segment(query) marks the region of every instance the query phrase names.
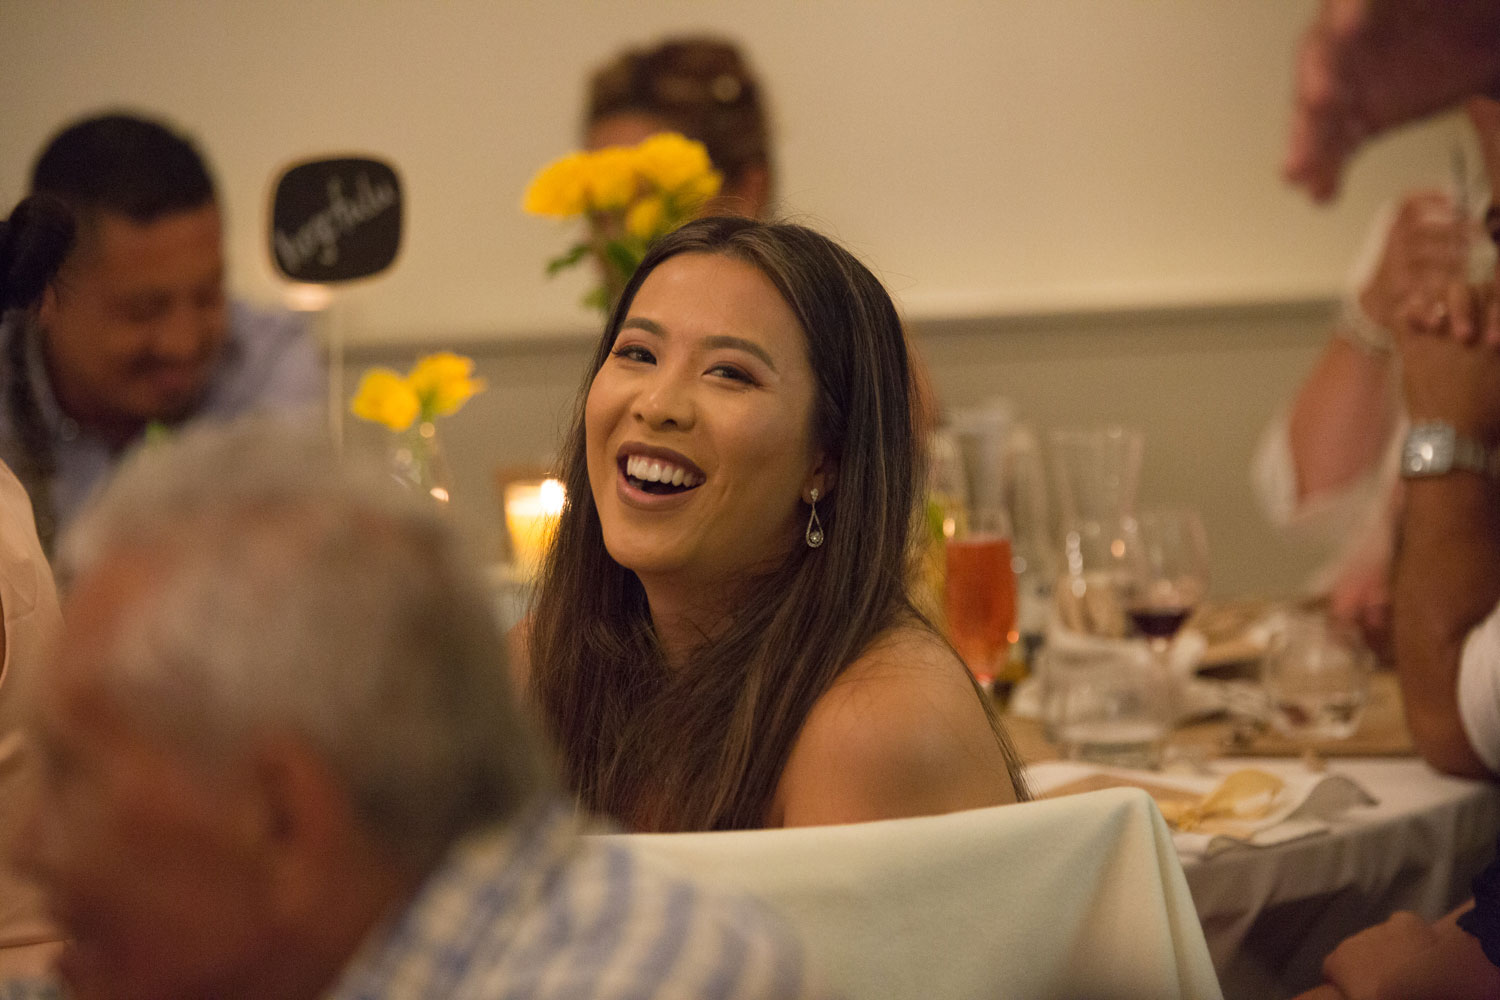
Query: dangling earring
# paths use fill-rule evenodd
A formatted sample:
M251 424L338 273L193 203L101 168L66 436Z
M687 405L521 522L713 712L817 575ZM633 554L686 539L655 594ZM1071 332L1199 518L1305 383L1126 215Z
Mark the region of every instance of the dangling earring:
M805 540L808 548L817 548L821 546L826 538L816 510L816 502L820 495L818 488L813 488L810 492L810 504L811 508L809 520L805 533Z

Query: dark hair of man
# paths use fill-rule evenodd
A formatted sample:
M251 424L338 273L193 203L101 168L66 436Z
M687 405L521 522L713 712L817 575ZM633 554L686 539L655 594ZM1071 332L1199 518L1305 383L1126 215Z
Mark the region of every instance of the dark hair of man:
M127 114L113 113L84 119L61 130L43 150L32 169L31 192L51 194L67 202L87 225L98 212L118 213L138 223L150 223L166 215L199 208L215 200L215 188L206 163L191 141L159 122Z
M733 43L717 37L667 38L651 49L629 49L595 72L590 82L586 125L614 115L633 112L659 117L671 128L704 144L715 167L724 174L726 186L735 186L750 167L761 166L771 171L768 117L759 83L741 52Z
M65 204L47 195L32 195L18 203L7 218L0 221L0 313L19 308L29 308L39 300L48 285L54 278L74 239L75 231L73 216Z
M921 461L911 411L912 388L905 335L893 304L875 277L849 253L808 228L733 218L707 218L690 223L655 244L624 290L598 345L563 454L561 472L569 497L542 576L530 623L531 685L563 757L566 775L585 805L641 830L706 830L762 827L791 748L813 704L880 634L904 621L929 627L908 599L909 546L918 506ZM663 261L684 253L719 254L752 264L775 285L806 333L815 386L812 422L818 445L837 462L832 488L817 508L828 541L819 549L798 545L785 564L758 579L742 581L733 618L688 656L688 670L668 670L657 641L644 590L636 576L610 558L588 479L584 407L590 383L608 357L641 282ZM1017 788L1022 788L1015 757L976 684Z
M34 306L53 281L76 236L74 217L66 204L48 195L31 195L18 204L7 219L0 223L0 315ZM40 516L50 509L51 450L40 420L26 416L37 412L27 372L24 335L15 334L5 346L11 381L10 394L13 420L21 442L14 472L26 487L44 544L50 552L52 530L51 519ZM15 324L18 329L25 326L25 322Z
M69 208L84 233L102 214L113 213L145 225L173 213L195 210L215 201L215 187L205 162L192 143L160 122L124 113L108 113L81 120L61 130L43 150L32 169L31 193L57 199ZM14 471L29 493L43 551L52 554L56 529L51 500L51 480L55 470L55 456L31 383L27 352L31 320L10 323L3 349L8 381L8 407L18 446Z

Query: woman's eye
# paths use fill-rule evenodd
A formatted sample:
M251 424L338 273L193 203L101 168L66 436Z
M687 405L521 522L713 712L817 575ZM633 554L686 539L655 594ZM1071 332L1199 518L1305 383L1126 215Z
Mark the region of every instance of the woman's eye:
M626 345L613 349L611 353L615 357L630 361L642 363L651 363L655 360L650 351L639 345Z
M725 364L720 364L712 367L708 370L709 374L749 384L754 384L754 379L744 370L733 365Z

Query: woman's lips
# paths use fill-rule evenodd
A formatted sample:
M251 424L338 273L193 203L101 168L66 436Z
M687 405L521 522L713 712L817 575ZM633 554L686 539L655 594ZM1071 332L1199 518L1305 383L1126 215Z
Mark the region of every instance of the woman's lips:
M707 477L702 469L686 456L672 449L636 441L627 441L617 449L616 458L623 470L631 459L643 459L663 465L681 469L700 483Z
M700 483L690 487L681 485L662 487L659 481L649 481L634 477L626 471L627 461L622 458L617 464L617 494L623 503L632 507L648 510L663 510L683 505L689 501Z
M700 484L703 479L701 475L684 465L638 454L632 454L621 460L621 466L628 478L645 483L656 483L670 487L693 488Z
M622 497L639 506L660 507L667 501L683 496L699 486L707 479L706 474L690 459L674 450L639 442L627 442L617 449L617 465Z

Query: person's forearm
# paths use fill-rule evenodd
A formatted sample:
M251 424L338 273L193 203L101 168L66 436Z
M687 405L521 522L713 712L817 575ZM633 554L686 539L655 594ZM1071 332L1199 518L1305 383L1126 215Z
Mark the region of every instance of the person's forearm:
M1366 354L1343 339L1333 339L1299 391L1288 421L1289 444L1295 465L1298 503L1345 487L1380 461L1394 422L1390 356Z
M1488 773L1468 742L1458 713L1457 676L1463 645L1468 633L1500 603L1500 489L1491 481L1464 471L1438 477L1408 481L1398 543L1393 586L1393 638L1407 721L1418 750L1433 766L1446 772L1480 777Z
M1344 993L1332 984L1324 983L1304 993L1298 995L1292 1000L1347 1000Z
M1477 938L1457 926L1456 913L1469 908L1467 904L1432 925L1435 936L1433 947L1418 956L1392 981L1390 994L1408 1000L1479 1000L1500 995L1500 971L1486 957Z

